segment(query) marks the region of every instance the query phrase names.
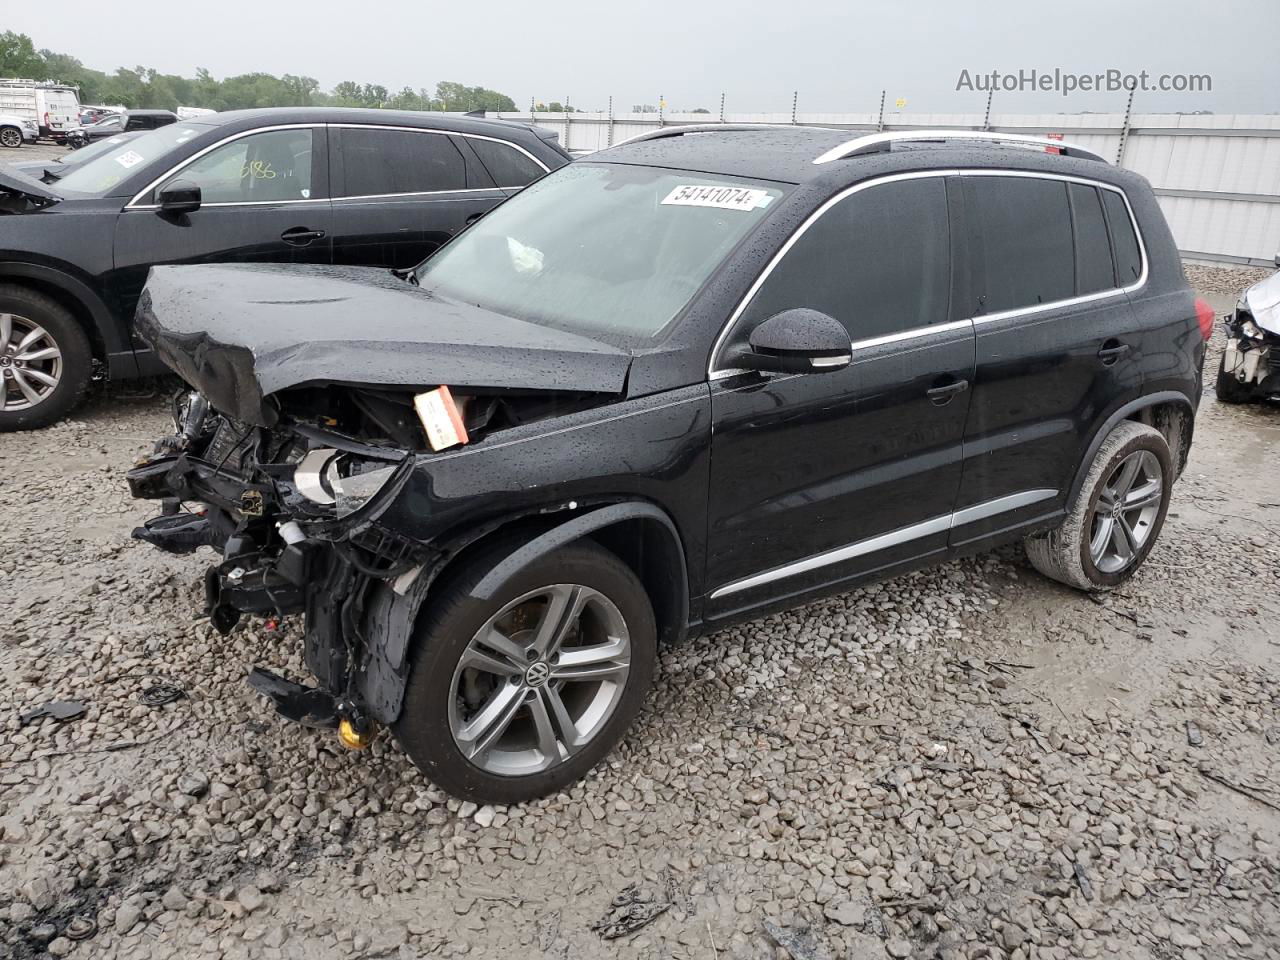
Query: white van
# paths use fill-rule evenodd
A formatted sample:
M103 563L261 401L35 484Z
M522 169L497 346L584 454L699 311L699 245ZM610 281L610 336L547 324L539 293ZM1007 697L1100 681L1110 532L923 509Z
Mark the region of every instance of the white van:
M79 127L79 104L77 87L19 78L0 78L0 113L34 120L38 126L40 135L64 143L70 133Z

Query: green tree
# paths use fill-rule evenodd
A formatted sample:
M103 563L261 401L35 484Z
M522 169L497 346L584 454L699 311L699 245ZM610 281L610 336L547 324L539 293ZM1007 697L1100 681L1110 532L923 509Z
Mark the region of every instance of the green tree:
M27 78L39 80L45 79L43 75L45 68L44 60L36 50L29 35L6 31L0 34L0 76Z

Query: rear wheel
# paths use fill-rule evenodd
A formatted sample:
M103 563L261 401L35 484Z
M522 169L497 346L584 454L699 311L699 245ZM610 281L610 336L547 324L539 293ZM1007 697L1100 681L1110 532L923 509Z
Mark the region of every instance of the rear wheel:
M613 748L629 728L651 683L656 655L656 629L651 604L638 578L614 553L583 540L550 553L515 573L483 601L468 595L490 569L489 557L474 563L425 616L416 631L416 649L403 709L393 729L403 748L432 781L459 798L480 802L517 803L557 791L580 779Z
M1087 592L1109 590L1131 578L1153 548L1166 516L1174 473L1171 454L1164 436L1151 426L1131 421L1121 422L1102 443L1061 528L1026 538L1026 552L1033 566L1044 575Z
M12 126L0 127L0 145L9 148L18 148L22 146L23 142L22 132L19 128Z
M1239 404L1249 402L1252 398L1252 390L1250 386L1241 382L1231 373L1226 370L1226 355L1225 350L1220 362L1215 391L1217 398L1222 402L1229 404Z
M4 285L0 287L0 432L44 427L65 416L78 403L89 381L92 368L92 352L84 331L71 314L58 303L41 294L23 287Z

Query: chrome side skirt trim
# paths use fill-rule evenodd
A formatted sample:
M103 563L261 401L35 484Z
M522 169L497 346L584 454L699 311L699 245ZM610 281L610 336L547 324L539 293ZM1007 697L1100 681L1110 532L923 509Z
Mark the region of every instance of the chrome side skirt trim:
M1051 489L1036 489L1021 492L973 505L952 513L936 517L785 565L726 584L714 590L708 598L715 599L775 581L869 554L931 535L946 532L953 528L1056 497L1059 491Z

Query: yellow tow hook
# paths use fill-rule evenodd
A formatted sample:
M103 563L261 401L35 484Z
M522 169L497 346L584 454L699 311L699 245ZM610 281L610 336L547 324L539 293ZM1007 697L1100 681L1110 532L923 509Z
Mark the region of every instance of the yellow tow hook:
M377 731L373 722L360 717L344 714L339 717L337 732L338 740L344 748L354 751L364 750L372 743L376 736Z

